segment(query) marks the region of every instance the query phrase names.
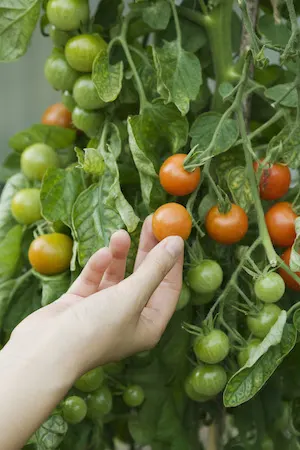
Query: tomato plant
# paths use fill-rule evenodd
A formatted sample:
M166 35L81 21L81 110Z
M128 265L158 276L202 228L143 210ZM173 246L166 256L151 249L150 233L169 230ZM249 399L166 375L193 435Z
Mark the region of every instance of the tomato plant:
M251 340L244 348L240 350L237 357L238 361L240 367L242 367L246 364L250 357L255 351L262 341L259 339L251 339Z
M98 389L102 384L104 380L104 372L102 368L98 367L88 372L83 375L76 381L74 386L79 390L83 392L92 392Z
M215 364L220 362L224 360L227 356L229 352L230 348L229 340L227 336L224 332L220 330L214 329L206 335L201 335L196 338L194 342L193 347L195 354L199 360L205 363L211 364Z
M240 206L232 204L228 212L224 213L219 210L218 206L214 206L208 213L205 221L207 232L211 238L220 243L225 244L232 244L240 241L246 234L248 230L248 218L244 210Z
M86 35L82 34L77 36L72 37L66 44L65 53L66 58L70 66L77 71L84 72L92 72L93 63L96 57L100 52L105 50L107 46L106 42L98 35Z
M294 212L291 204L287 202L279 202L274 205L266 212L265 217L266 222L267 226L272 242L276 245L282 247L287 247L293 245L294 241L296 237L295 225L295 221L298 215Z
M47 15L49 22L60 30L68 31L75 30L79 29L81 25L87 23L89 19L89 6L87 0L49 0L47 4Z
M40 190L35 188L26 188L17 192L14 196L12 200L11 207L12 214L17 221L22 224L29 225L37 221L42 218L41 214L40 195Z
M227 376L225 371L222 366L218 365L200 365L195 368L191 375L191 384L193 388L198 394L203 395L209 397L215 396L223 390L226 384Z
M163 205L155 211L152 222L153 232L156 238L160 241L167 237L176 235L180 236L184 239L188 239L191 232L192 226L192 220L190 215L186 209L181 205L177 203L169 203L164 205Z
M223 271L220 265L216 261L208 260L203 260L196 266L190 269L187 274L188 280L190 286L193 291L199 294L209 294L213 293L221 286L223 279Z
M49 56L45 64L44 70L45 76L47 80L54 89L63 91L67 90L72 91L75 82L79 76L79 72L73 69L68 63L65 57L63 52L56 50L53 54Z
M276 273L272 272L264 275L256 280L254 287L255 293L258 299L266 303L276 303L281 299L284 294L285 290L285 285L283 279Z
M124 392L123 395L123 399L126 404L130 407L137 407L141 405L144 401L145 396L142 387L138 385L134 385L132 386L128 386Z
M41 121L43 124L56 126L60 126L64 128L72 128L72 115L70 111L66 108L64 104L60 103L56 103L48 107L43 114Z
M106 104L99 97L95 86L90 75L82 75L76 82L73 89L73 96L75 101L80 108L88 110L91 110L103 108Z
M41 181L46 173L47 169L52 168L58 167L59 163L58 157L54 149L48 145L42 143L38 143L30 146L25 149L21 156L21 168L24 174L28 179L33 180L37 180Z
M271 304L266 304L256 315L249 315L247 318L247 324L249 329L253 335L259 338L264 338L268 334L270 330L277 320L280 314L281 310L277 305Z
M87 406L84 400L81 398L77 396L71 396L66 399L63 404L62 410L64 419L69 423L73 425L77 424L83 421L87 413Z
M191 292L189 288L185 282L183 282L182 287L178 301L176 308L177 310L181 310L182 309L190 302L191 296Z
M86 400L87 406L87 416L93 419L98 419L107 414L111 411L112 407L112 396L111 392L108 387L104 385L94 392L88 395Z
M263 169L259 184L261 198L265 200L276 200L281 198L287 193L290 186L291 180L291 175L288 167L284 165L280 164L272 164ZM259 165L256 161L254 164L255 171L259 171ZM262 159L261 163L264 168L264 162Z
M104 118L102 113L97 111L90 111L82 109L76 106L72 113L72 119L74 126L80 130L84 131L89 137L96 136L97 132L103 123Z
M295 291L300 291L300 282L298 282L292 278L290 274L286 272L285 268L280 268L279 271L280 276L282 277L286 285L286 286ZM282 259L287 266L291 265L290 264L291 254L291 248L288 248L282 255ZM296 273L300 278L300 271Z
M177 196L184 196L189 194L193 192L197 187L199 183L200 179L200 167L196 168L193 172L189 172L184 169L183 165L185 159L187 155L183 154L177 154L169 157L163 164L160 169L159 176L161 185L169 194Z

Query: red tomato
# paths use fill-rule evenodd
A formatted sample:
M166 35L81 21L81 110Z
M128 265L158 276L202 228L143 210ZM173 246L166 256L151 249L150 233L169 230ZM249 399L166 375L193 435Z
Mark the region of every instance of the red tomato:
M268 166L263 170L262 175L260 181L260 197L265 200L276 200L282 197L288 192L291 181L291 176L289 168L285 165L276 163ZM254 166L255 171L258 171L259 164L255 161ZM260 161L263 162L263 160Z
M283 279L287 287L291 289L296 291L300 291L300 283L299 283L292 278L283 268L279 268L279 273ZM286 264L289 265L290 261L291 253L292 249L290 248L283 253L281 257ZM295 274L299 277L300 277L300 271Z
M55 126L59 126L65 128L72 128L72 113L61 103L57 103L48 107L45 111L42 117L41 121L43 124Z
M193 192L197 187L199 183L200 179L200 167L196 168L193 172L189 172L185 170L183 165L187 154L175 154L166 159L166 160L161 167L159 174L160 182L165 191L172 195L179 196L184 196L189 194Z
M287 202L279 202L270 208L265 215L266 224L273 244L278 246L285 247L292 246L296 237L295 222L297 215L293 210L291 204Z
M248 230L248 218L244 210L238 205L232 204L230 210L226 213L220 212L218 206L211 208L206 217L206 221L205 223L208 235L213 239L218 242L224 244L232 244L240 241L246 234Z
M160 241L169 236L179 236L186 240L189 236L191 232L192 228L192 220L190 215L184 206L176 203L168 203L163 205L157 209L153 216L152 222L153 232L158 241Z

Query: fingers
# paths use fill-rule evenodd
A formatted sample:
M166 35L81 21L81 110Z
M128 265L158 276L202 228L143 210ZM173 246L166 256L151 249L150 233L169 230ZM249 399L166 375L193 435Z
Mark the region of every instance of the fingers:
M158 243L158 242L153 233L152 228L152 215L148 216L143 225L143 227L141 233L139 246L136 258L135 264L134 271L136 271L148 254Z
M99 288L100 290L105 289L109 287L118 283L123 280L125 275L127 258L130 247L130 237L125 230L120 230L112 235L109 248L112 255L112 259L110 264L106 271Z
M102 248L93 255L88 262L79 276L72 285L68 291L69 294L73 294L82 297L87 297L93 294L98 291L99 285L105 272L109 266L112 260L112 256L111 251L107 248Z

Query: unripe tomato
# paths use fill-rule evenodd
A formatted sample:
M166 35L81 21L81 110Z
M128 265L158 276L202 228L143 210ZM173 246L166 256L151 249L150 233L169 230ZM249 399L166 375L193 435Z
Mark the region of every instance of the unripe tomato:
M12 200L11 208L12 214L17 221L22 224L29 225L41 219L42 218L41 213L40 194L40 190L35 188L28 188L20 190L16 193Z
M179 196L184 196L189 194L193 192L197 187L199 183L200 179L200 167L196 168L193 172L189 172L184 169L184 161L187 155L185 154L175 154L166 159L166 160L161 167L159 174L160 182L165 191L172 195Z
M73 396L69 397L64 401L62 411L64 419L70 424L74 425L79 423L83 421L87 413L87 406L85 402L81 397L76 396Z
M189 302L191 297L191 293L189 288L185 282L183 282L182 287L178 301L176 308L177 311L183 309Z
M142 387L138 385L133 385L128 387L127 387L123 394L123 400L126 405L130 407L137 407L141 405L144 401L145 397L144 391Z
M179 236L186 240L189 236L191 232L192 228L192 221L191 217L189 213L184 206L176 203L168 203L163 205L157 209L153 216L152 222L153 232L157 240L160 241L169 236Z
M88 137L92 137L96 136L104 122L104 116L102 112L96 111L89 111L79 108L77 105L72 112L72 120L75 127L80 130L84 132Z
M50 125L55 126L59 126L65 128L72 128L72 115L70 111L66 108L64 104L60 103L56 103L48 107L45 111L43 115L41 120L42 124Z
M246 234L248 230L248 219L247 215L243 209L239 205L232 204L231 208L228 212L224 213L220 212L218 206L214 206L214 207L210 209L206 217L206 221L205 223L207 232L210 237L216 241L222 244L233 244L239 242Z
M52 40L54 47L61 48L63 48L66 44L67 42L70 38L70 34L64 31L58 29L53 25L51 25L49 32L49 34Z
M279 202L270 208L265 215L265 219L268 230L273 244L282 247L292 246L296 237L295 225L295 221L298 216L293 210L292 205L287 202Z
M102 386L96 391L88 395L86 400L88 409L87 416L92 419L98 419L110 413L112 406L113 400L112 395L110 389L106 386Z
M227 356L229 352L230 348L228 336L221 330L213 329L206 335L200 335L194 340L193 349L196 356L199 360L205 363L210 364L216 364L224 360Z
M198 394L210 397L216 396L218 394L223 390L226 384L227 380L227 375L223 367L219 365L200 365L195 368L191 374L191 383L193 388Z
M300 291L300 283L299 283L292 278L284 269L285 268L280 268L279 271L280 276L282 277L286 285L286 286L295 291ZM283 253L281 257L284 262L289 266L290 264L291 253L292 249L290 248ZM299 277L300 277L300 271L295 274Z
M41 181L44 175L48 168L54 168L59 166L59 160L57 154L53 148L45 144L41 143L37 143L30 146L25 149L21 156L21 167L22 171L27 178L31 180L37 180Z
M249 359L250 357L261 343L262 341L259 339L252 339L245 348L243 348L238 354L238 358L237 356L238 362L240 367L243 367Z
M192 400L201 403L203 403L210 400L211 397L199 394L194 390L192 383L192 378L190 374L186 379L184 384L184 388L187 396Z
M261 339L265 338L277 320L282 310L277 305L271 304L267 304L255 315L251 315L247 317L247 324L249 329L253 335Z
M48 234L42 235L33 240L30 246L28 256L32 267L38 272L45 275L52 275L64 272L69 268L72 257L73 247L73 242L69 236L57 233Z
M88 0L49 0L47 4L47 15L49 22L59 29L66 31L70 31L79 29L82 24L86 24L89 19L89 7Z
M187 274L188 281L190 286L193 291L199 294L211 294L215 292L221 285L223 280L223 271L220 265L216 261L210 260L203 260L196 266L190 269Z
M192 297L192 304L197 306L204 305L205 305L209 303L212 301L215 295L215 292L210 292L212 293L204 294L199 294L193 293L191 297Z
M76 103L72 95L69 91L64 91L64 92L62 95L62 103L66 108L68 111L72 113L72 112L76 106Z
M66 91L72 91L74 84L76 80L80 74L69 65L63 53L56 51L51 55L49 56L45 64L44 70L46 79L53 88L57 90Z
M107 48L107 44L100 35L94 35L82 34L71 38L67 43L65 49L65 55L68 62L71 67L76 70L82 72L91 72L93 67L93 63L96 57L99 53Z
M97 367L81 376L75 383L75 387L79 390L87 393L92 392L98 389L102 384L104 380L104 371L101 367Z
M291 175L288 167L284 165L280 164L273 164L265 168L262 173L259 185L260 189L260 197L265 200L275 200L280 198L284 196L288 191L290 186L291 180ZM259 164L255 161L254 166L255 171L258 171ZM263 163L263 160L260 161Z
M257 298L262 301L266 303L276 303L281 299L284 294L285 290L285 285L284 281L280 275L274 272L272 272L257 279L254 286L254 290Z
M106 103L101 100L99 96L96 88L94 84L90 75L84 75L79 78L76 82L73 89L73 96L75 101L79 107L86 110L90 110L99 109L105 107Z

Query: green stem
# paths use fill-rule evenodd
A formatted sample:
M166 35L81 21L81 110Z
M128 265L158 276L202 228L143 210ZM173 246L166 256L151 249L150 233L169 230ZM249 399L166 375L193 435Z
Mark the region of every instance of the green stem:
M292 306L287 312L287 316L289 317L294 311L300 308L300 302L298 302Z
M203 26L205 26L206 25L208 20L209 20L209 16L206 16L200 13L201 12L193 11L192 9L180 6L177 9L180 16L185 18L196 24Z
M248 135L248 137L250 140L250 141L261 134L264 131L283 117L285 113L283 112L285 111L281 110L277 112L276 113L270 120L269 120L261 126L254 131ZM235 146L241 145L243 143L242 139L239 139L235 144Z
M143 52L142 52L135 47L131 45L128 45L129 50L135 53L142 59L144 63L151 67L151 65L148 59Z
M182 36L180 24L176 7L175 2L172 0L170 0L170 3L172 10L175 26L177 38L177 44L179 48L180 50L182 46Z
M204 1L205 0L199 0L199 4L201 9L202 9L202 12L206 15L208 15L208 10L206 5Z

